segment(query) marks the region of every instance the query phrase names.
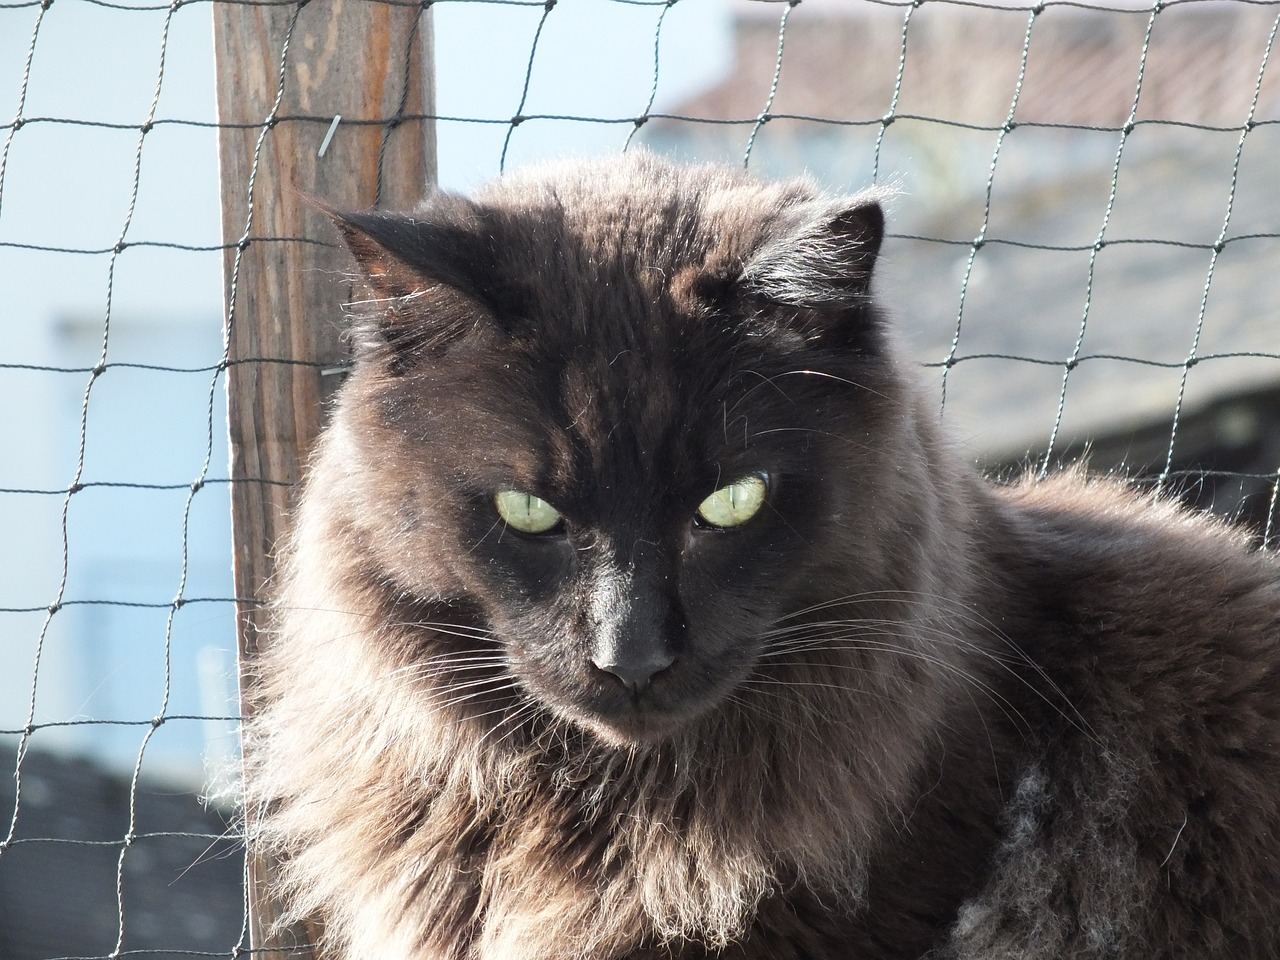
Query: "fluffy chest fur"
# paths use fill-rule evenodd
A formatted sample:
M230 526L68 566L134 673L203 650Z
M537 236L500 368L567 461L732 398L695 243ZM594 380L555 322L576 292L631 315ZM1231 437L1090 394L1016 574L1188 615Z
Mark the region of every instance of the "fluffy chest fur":
M374 296L352 321L358 356L302 495L278 600L278 628L262 660L248 753L250 818L266 851L283 862L282 891L294 914L323 920L327 957L429 960L896 957L1259 957L1276 955L1280 685L1278 567L1226 529L1077 476L1001 490L988 486L952 454L898 363L869 285L884 223L875 196L829 199L805 184L766 185L734 170L671 167L643 155L605 165L563 166L502 182L473 199L439 195L413 215L365 214L336 217Z

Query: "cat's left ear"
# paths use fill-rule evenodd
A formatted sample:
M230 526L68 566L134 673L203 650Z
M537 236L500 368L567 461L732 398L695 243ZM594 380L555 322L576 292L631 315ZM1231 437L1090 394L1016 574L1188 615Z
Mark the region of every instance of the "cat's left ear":
M745 263L740 279L744 292L775 305L819 312L844 311L869 304L871 279L884 234L885 218L878 193L868 193L838 200L803 201L783 210L771 236Z

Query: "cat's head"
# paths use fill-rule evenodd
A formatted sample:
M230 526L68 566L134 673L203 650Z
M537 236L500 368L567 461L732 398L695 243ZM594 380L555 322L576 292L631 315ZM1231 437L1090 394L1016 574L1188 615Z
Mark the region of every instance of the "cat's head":
M462 643L458 657L498 653L510 675L538 704L618 745L653 741L742 696L744 684L768 682L767 633L781 615L889 582L896 505L892 448L905 413L869 286L885 223L877 197L827 198L806 183L765 184L740 171L673 167L644 154L510 175L471 199L440 192L413 214L361 213L334 217L374 296L355 311L356 363L336 413L348 464L346 490L377 576L404 595L464 604L493 635L484 641L425 640L421 658L446 655L434 642Z

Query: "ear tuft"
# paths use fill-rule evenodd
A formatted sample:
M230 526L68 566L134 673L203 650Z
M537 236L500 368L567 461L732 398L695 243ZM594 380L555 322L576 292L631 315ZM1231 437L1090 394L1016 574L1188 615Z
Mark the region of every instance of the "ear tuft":
M440 193L414 214L396 214L378 211L345 212L324 208L343 238L374 298L358 311L357 346L366 349L384 344L392 346L396 364L402 368L410 353L446 346L490 316L482 295L490 257L475 227L478 215L470 200Z
M837 200L803 201L784 211L774 226L774 232L746 263L741 279L746 291L774 304L818 311L843 310L868 304L870 297L870 282L884 234L885 217L876 193Z
M387 236L395 227L385 215L362 213L336 213L333 220L364 278L378 299L394 300L408 298L420 292L425 284L425 279L421 273L410 267L403 254L398 256L391 249L404 245L393 243L397 238Z

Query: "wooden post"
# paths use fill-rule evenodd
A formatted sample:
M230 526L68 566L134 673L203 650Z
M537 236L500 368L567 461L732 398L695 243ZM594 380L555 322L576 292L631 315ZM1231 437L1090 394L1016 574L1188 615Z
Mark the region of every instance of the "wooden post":
M269 642L262 605L272 574L273 548L283 534L294 485L322 423L323 370L345 360L340 327L340 304L350 297L349 267L331 226L303 200L304 193L344 208L412 207L435 179L432 33L429 9L365 0L303 0L299 4L215 3L214 18L225 256L225 302L230 364L227 377L231 462L234 576L238 605L242 713L254 711L253 675L247 668L260 646ZM311 957L315 930L271 931L280 909L266 890L272 866L250 850L248 885L251 949L278 956Z

